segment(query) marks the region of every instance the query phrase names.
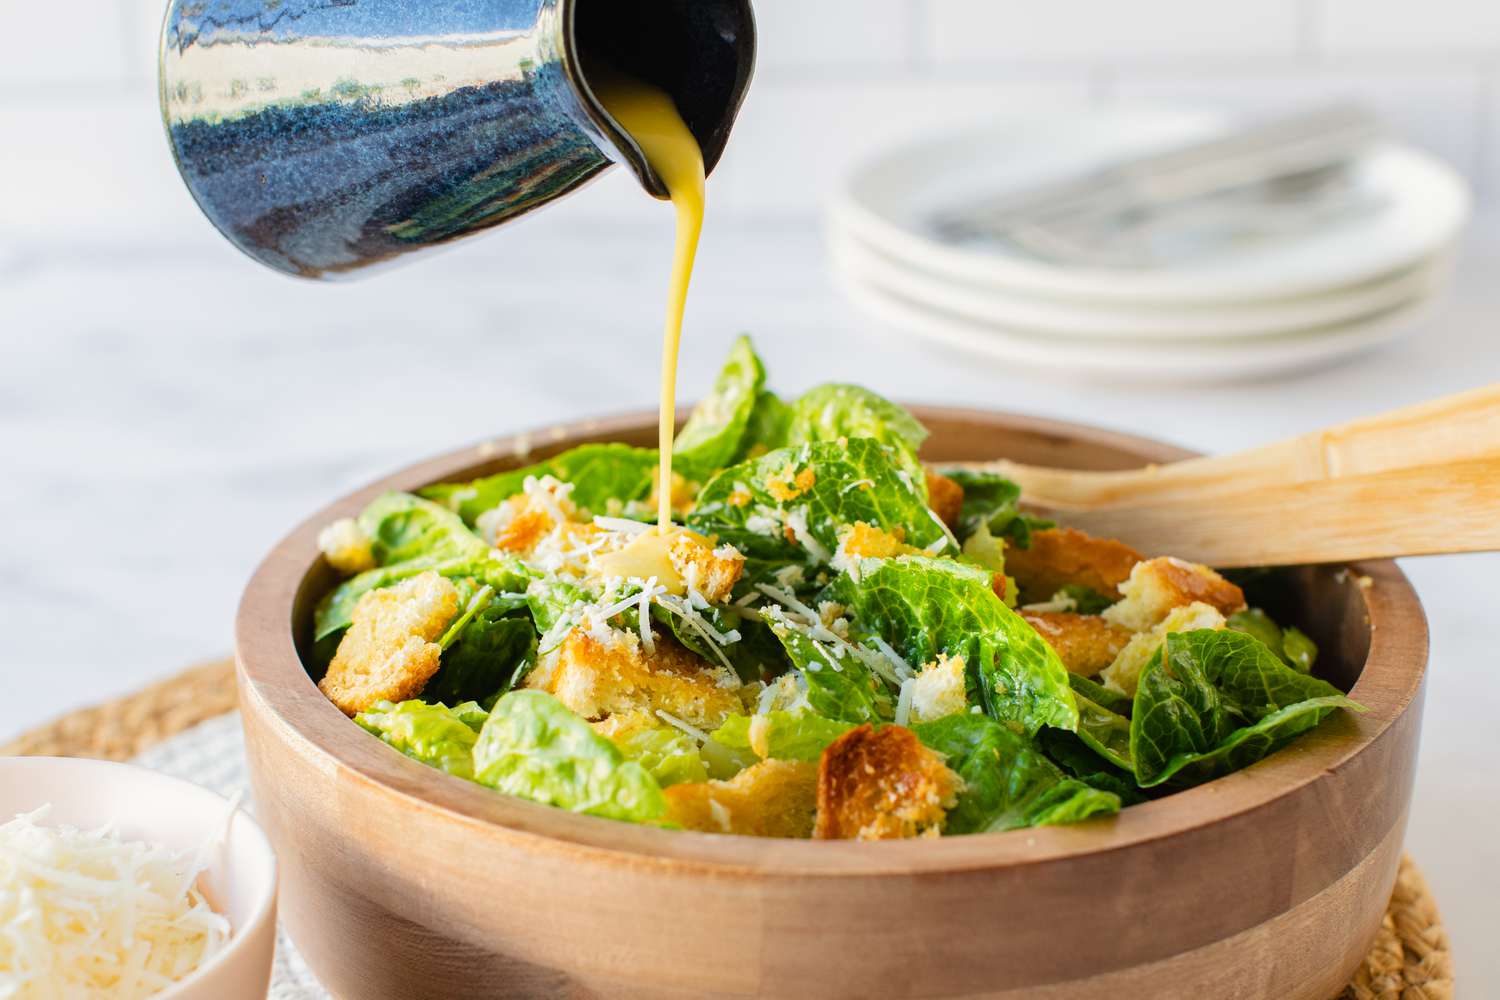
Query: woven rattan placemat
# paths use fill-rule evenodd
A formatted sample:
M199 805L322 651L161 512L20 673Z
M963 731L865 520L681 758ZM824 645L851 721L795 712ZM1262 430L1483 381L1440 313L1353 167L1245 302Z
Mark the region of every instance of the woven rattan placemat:
M0 747L0 754L54 755L126 760L199 723L230 711L236 706L232 661L223 661L196 667L125 698L75 712ZM1425 878L1410 859L1404 857L1382 929L1369 955L1340 1000L1452 1000L1454 989L1449 941Z

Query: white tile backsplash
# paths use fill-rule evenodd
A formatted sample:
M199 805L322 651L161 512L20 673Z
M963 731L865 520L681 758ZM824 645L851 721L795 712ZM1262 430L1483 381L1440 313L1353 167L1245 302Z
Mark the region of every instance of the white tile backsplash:
M911 62L920 41L913 29L918 23L911 0L761 0L755 6L760 58L757 71L773 73L785 69L831 75L852 67L867 68L904 67Z
M1446 158L1473 180L1481 197L1500 201L1500 0L1131 0L1048 0L757 0L760 62L743 116L710 191L718 214L786 217L814 212L834 178L868 150L914 133L940 131L1020 108L1073 108L1090 101L1205 104L1264 113L1340 96L1364 99L1389 116L1397 132ZM22 235L71 230L109 237L138 231L162 242L201 240L207 230L172 171L154 109L155 49L165 0L93 0L99 16L62 23L53 7L35 0L0 0L0 185L28 193L0 210L0 246ZM664 217L624 173L617 171L549 215L627 225Z
M1500 54L1500 2L1485 0L1319 0L1315 22L1317 45L1329 52L1421 53L1471 53L1494 56Z
M20 90L42 99L57 87L121 79L126 63L124 0L97 0L83 8L32 0L0 0L0 88ZM9 144L9 136L0 142L0 148Z
M930 0L931 53L934 64L977 62L1000 64L1028 60L1144 58L1198 54L1286 56L1298 49L1300 10L1299 0L1248 0L1208 2L1201 0L1062 0Z

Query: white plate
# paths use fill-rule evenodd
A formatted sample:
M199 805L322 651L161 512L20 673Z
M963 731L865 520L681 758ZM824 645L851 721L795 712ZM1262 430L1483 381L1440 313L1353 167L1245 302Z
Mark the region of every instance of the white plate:
M1084 379L1142 382L1219 382L1260 378L1322 366L1389 341L1409 329L1431 300L1418 299L1383 314L1345 325L1291 336L1187 342L1068 339L1034 336L927 309L845 273L836 275L838 285L863 311L891 328L970 355Z
M1344 324L1387 311L1418 298L1431 297L1446 286L1452 270L1452 251L1446 247L1435 257L1386 278L1323 295L1220 305L1202 303L1178 307L1149 303L1069 302L1014 294L1003 289L934 274L888 256L848 233L837 229L828 235L834 267L854 278L917 304L983 323L1049 336L1186 340L1191 339L1277 335Z
M1408 147L1386 146L1366 156L1354 169L1359 189L1384 202L1380 210L1296 237L1251 243L1180 266L1131 269L1064 267L987 245L957 247L934 237L926 221L932 213L1137 154L1171 148L1225 129L1228 121L1221 115L1177 112L1100 110L1075 114L1018 117L957 136L913 143L874 158L855 170L835 197L831 209L833 223L894 258L936 274L1039 296L1113 302L1207 303L1240 302L1319 294L1381 279L1419 264L1452 244L1471 211L1467 184L1446 164Z

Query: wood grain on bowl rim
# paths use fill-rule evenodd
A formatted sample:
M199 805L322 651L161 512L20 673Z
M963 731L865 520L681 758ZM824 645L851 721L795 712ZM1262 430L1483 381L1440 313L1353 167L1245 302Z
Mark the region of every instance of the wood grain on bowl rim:
M879 843L772 841L653 829L577 815L494 793L408 760L353 725L318 692L301 665L293 625L332 578L318 568L317 531L330 520L353 514L378 493L499 470L590 440L653 444L654 420L630 414L487 443L425 461L343 499L305 521L267 557L247 589L236 626L238 671L251 759L296 786L274 791L257 775L270 826L318 824L316 796L334 795L323 836L354 825L361 850L396 857L419 827L426 852L453 850L507 869L506 879L535 878L539 899L578 900L618 918L636 895L641 927L609 922L609 944L586 956L507 916L455 898L393 859L391 886L368 885L360 904L407 916L435 935L498 951L522 965L564 970L569 981L692 995L795 992L799 977L836 975L847 996L865 989L904 995L1004 995L1080 982L1125 985L1132 970L1159 965L1163 976L1180 976L1189 956L1317 908L1319 899L1378 897L1394 878L1411 790L1427 647L1426 621L1405 576L1390 562L1298 571L1301 584L1337 599L1311 613L1337 623L1357 650L1368 637L1368 653L1351 695L1369 711L1339 714L1266 761L1206 785L1125 810L1116 818L1079 825L930 840ZM1189 454L1158 442L1057 421L954 408L913 407L935 434L923 457L936 461L1001 457L1075 467L1120 468ZM974 917L1024 897L1028 907L981 956L961 947L912 951L888 931L891 922L921 921L935 933L962 934ZM1335 906L1349 923L1321 944L1329 977L1351 972L1384 908ZM675 969L669 981L640 968L639 956L660 941L649 921L674 914L683 955L714 954L712 969ZM796 950L798 928L827 927L827 918L842 922L836 933L865 943L853 959ZM756 926L754 954L725 955L723 935L739 920ZM566 888L569 871L604 879L585 891ZM327 858L287 864L317 880ZM360 817L402 815L401 831ZM529 875L508 869L510 855L526 857ZM909 907L898 916L885 910L897 897ZM680 921L696 905L704 919ZM729 904L755 910L735 916Z

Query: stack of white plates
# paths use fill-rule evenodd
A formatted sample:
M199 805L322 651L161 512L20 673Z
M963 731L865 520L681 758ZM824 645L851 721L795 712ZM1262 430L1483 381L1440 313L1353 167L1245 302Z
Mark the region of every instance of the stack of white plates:
M1168 248L1146 260L1087 264L1041 258L1002 239L952 241L933 219L1045 182L1204 139L1231 127L1223 116L1186 113L1104 112L1018 119L947 139L908 145L879 156L854 171L834 199L829 238L839 282L855 302L886 325L964 351L1012 363L1082 375L1188 380L1256 377L1319 365L1379 344L1411 328L1411 320L1445 287L1457 238L1471 210L1466 184L1451 168L1422 152L1395 144L1381 146L1350 165L1342 180L1344 211L1304 214L1301 224L1263 228L1248 236L1204 240L1201 231L1164 240Z

